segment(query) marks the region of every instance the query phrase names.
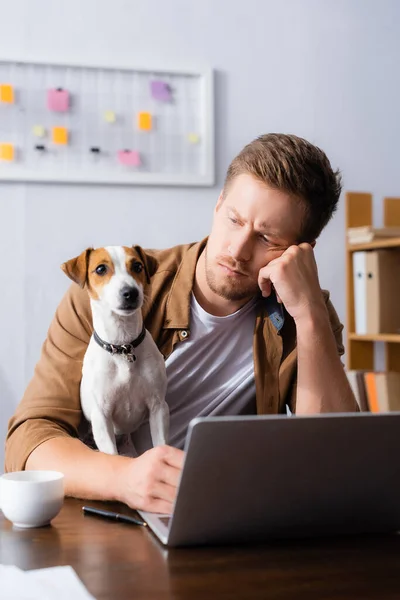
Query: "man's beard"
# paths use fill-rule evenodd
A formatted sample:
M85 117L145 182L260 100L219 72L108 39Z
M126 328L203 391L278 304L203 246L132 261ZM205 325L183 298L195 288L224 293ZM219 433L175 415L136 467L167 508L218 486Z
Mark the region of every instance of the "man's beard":
M221 276L217 279L217 275L210 265L208 260L207 247L205 249L205 271L207 283L212 292L227 300L234 301L239 301L253 297L260 292L257 282L251 279L246 269L238 263L234 263L230 257L220 255L216 257L215 262L220 262L233 270L237 270L242 273L248 275L238 280L225 276L221 272Z

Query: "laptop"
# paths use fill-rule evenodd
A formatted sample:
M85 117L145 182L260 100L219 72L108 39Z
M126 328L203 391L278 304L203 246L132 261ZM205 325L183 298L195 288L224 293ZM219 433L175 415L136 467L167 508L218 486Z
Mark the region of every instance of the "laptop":
M138 511L162 543L171 547L180 546L264 542L275 539L354 534L396 532L400 529L400 412L382 414L356 413L303 416L253 416L197 418L190 422L185 445L186 457L172 516Z

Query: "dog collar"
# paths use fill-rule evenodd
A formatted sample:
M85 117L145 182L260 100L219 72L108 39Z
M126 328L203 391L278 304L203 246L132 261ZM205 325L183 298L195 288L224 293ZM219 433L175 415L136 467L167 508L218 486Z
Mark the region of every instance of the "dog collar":
M94 330L93 333L93 337L97 344L112 355L118 354L124 356L128 362L136 361L136 357L134 353L134 349L141 344L145 337L146 333L145 325L143 324L142 330L138 337L130 343L121 345L111 344L102 340Z

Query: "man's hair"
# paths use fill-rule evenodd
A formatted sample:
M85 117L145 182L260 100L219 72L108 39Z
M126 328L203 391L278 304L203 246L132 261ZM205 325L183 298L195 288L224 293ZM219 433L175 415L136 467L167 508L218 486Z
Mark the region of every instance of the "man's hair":
M224 196L232 182L238 175L245 173L250 174L273 189L289 193L302 202L305 209L305 213L301 229L299 242L312 242L318 237L335 212L341 191L341 176L339 170L333 171L326 154L319 148L304 139L293 135L271 133L260 136L247 145L243 149L233 160L228 169L224 185Z

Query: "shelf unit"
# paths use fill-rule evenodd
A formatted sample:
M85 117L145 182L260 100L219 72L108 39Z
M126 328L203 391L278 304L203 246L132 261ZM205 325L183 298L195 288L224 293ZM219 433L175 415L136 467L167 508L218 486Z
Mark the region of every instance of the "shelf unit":
M375 239L371 242L354 245L348 243L346 234L346 277L347 299L347 369L358 370L374 370L374 342L383 342L385 346L385 367L387 371L395 371L400 372L400 334L395 334L359 335L355 333L354 295L353 280L353 266L352 253L359 250L370 250L382 248L400 248L400 237ZM347 192L346 197L346 228L373 225L372 214L372 194L366 193ZM400 198L385 198L383 206L384 210L384 226L400 226ZM399 278L400 276L400 263L399 265Z

